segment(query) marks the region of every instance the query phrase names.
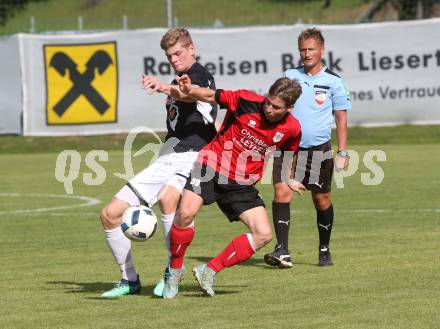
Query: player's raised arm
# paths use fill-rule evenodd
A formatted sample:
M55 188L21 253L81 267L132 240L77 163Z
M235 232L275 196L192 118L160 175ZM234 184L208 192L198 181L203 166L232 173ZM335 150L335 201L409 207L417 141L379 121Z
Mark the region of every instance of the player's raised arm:
M159 80L158 80L154 77L146 75L143 75L142 80L142 89L147 90L147 93L150 89L151 93L151 94L155 92L164 92L163 89L162 85Z
M176 80L178 83L179 88L173 87L171 92L173 96L177 96L181 97L182 95L191 97L196 100L213 104L216 103L215 96L215 91L211 89L207 88L199 87L191 84L191 80L187 74L177 77Z
M162 83L154 77L153 76L143 75L142 82L142 88L147 91L148 94L154 94L155 92L167 94L168 96L172 94L173 85L168 84L164 84ZM172 96L181 101L192 102L196 101L195 100L195 99L189 96L182 93L177 98L176 96L178 95L173 94Z

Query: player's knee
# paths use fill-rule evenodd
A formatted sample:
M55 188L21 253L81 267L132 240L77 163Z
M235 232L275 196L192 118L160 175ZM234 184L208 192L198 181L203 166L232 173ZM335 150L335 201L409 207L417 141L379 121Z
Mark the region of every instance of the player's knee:
M101 210L100 217L104 229L112 229L120 225L121 220L120 216L115 216L108 205Z
M327 209L331 206L331 198L328 196L322 196L324 197L314 198L313 202L314 201L315 208L318 210L323 211Z
M256 234L253 235L254 241L256 245L257 249L259 249L271 242L272 238L272 232L270 231L266 231L264 232L260 232Z
M287 185L282 183L276 183L274 187L274 202L281 203L287 203L291 201L293 194L293 193Z
M179 200L173 195L164 193L158 201L160 209L164 213L171 213L176 211L176 207Z
M184 208L181 207L178 211L175 220L176 225L177 225L180 227L186 227L190 225L193 222L195 215L191 210Z
M108 222L109 215L107 207L105 207L101 209L100 216L101 222L104 224Z

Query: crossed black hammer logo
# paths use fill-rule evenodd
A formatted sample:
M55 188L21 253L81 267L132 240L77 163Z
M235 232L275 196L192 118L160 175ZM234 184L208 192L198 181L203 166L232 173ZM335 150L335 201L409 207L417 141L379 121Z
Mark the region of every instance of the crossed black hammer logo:
M91 84L95 77L95 70L97 70L101 76L113 62L108 54L102 50L97 50L86 63L86 70L81 74L77 69L77 65L68 55L63 52L58 52L54 54L50 62L50 66L54 68L61 76L65 76L66 72L69 71L69 77L73 84L71 88L59 101L53 108L60 118L76 99L82 95L88 100L101 115L106 112L110 106L106 101Z

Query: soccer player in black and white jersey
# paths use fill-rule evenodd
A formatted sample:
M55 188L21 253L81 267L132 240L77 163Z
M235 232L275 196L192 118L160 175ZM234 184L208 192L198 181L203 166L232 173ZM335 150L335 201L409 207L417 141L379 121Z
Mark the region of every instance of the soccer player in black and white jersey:
M143 203L151 207L158 202L161 213L160 217L167 249L169 250L169 231L172 224L180 197L193 164L197 157L198 151L211 141L217 132L214 125L217 112L217 108L208 103L197 101L191 98L185 98L177 100L170 96L171 85L162 84L151 76L143 76L142 85L144 89L150 88L157 92L166 94L167 131L166 141L158 157L153 163L130 180L101 211L101 221L104 228L106 241L122 274L122 278L113 289L103 293L102 297L115 297L139 293L141 286L131 253L131 241L125 237L120 227L122 214L129 206L136 206ZM215 89L214 78L205 68L196 62L195 46L189 33L185 28L171 28L162 38L160 44L177 75L187 74L197 85ZM164 277L156 286L153 293L158 296L162 296ZM167 266L164 276L168 274ZM173 150L169 150L171 144ZM175 79L172 84L176 83Z
M171 253L169 272L163 292L163 297L167 299L174 298L178 292L179 283L186 271L183 265L185 252L192 241L195 233L194 218L202 206L215 202L230 221L241 221L249 231L235 237L224 250L206 264L200 264L193 269L193 273L202 289L210 296L214 295L213 285L216 275L225 268L243 262L252 257L255 252L269 242L272 236L270 223L264 208L264 203L254 185L261 179L266 161L272 152L278 149L294 153L299 146L301 131L299 123L289 112L301 92L301 88L298 83L287 78L280 78L270 87L267 98L247 90L230 91L219 89L215 91L207 88L194 87L187 75L178 78L179 88L173 86L173 94L177 93L178 97L189 96L197 100L219 105L228 110L223 124L215 138L201 150L184 190L178 211L170 231ZM288 186L293 191L301 193L305 187L299 182L288 180ZM292 168L290 163L286 168Z

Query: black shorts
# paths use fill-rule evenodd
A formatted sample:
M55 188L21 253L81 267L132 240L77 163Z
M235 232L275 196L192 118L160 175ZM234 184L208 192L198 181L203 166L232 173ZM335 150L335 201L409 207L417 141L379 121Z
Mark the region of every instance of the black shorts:
M245 211L251 209L261 206L265 206L264 202L260 196L258 190L252 185L242 185L223 176L210 167L196 162L187 181L185 188L201 196L203 200L204 205L208 205L216 202L219 207L229 220L230 222L239 220L239 216Z
M299 148L295 168L295 179L302 182L307 189L313 192L319 192L326 193L331 191L331 185L332 181L334 164L330 140L329 142L316 146L308 148ZM274 159L273 170L273 183L275 184L286 180L282 176L283 155Z

